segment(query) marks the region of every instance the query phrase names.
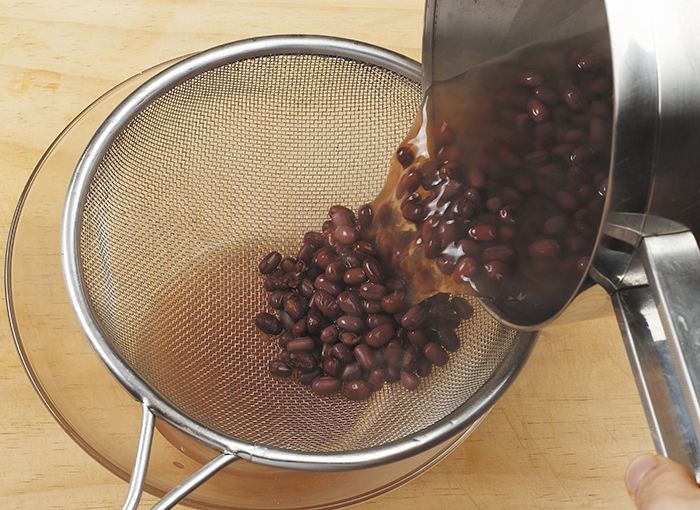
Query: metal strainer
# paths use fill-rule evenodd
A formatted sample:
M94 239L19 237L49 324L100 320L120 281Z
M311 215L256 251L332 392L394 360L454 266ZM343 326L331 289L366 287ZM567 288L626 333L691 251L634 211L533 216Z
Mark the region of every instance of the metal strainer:
M62 253L68 292L78 318L96 352L121 383L143 404L144 414L140 446L126 508L135 508L142 487L155 415L222 454L156 505L167 509L229 462L240 459L282 468L323 471L364 468L388 463L425 451L464 430L488 410L522 366L533 345L537 333L518 332L501 325L478 307L473 319L461 327L462 346L445 367L436 370L414 393L395 385L388 386L363 403L315 395L306 387L268 375L267 362L279 355L276 343L262 339L254 326L254 316L269 305L256 268L260 258L274 248L294 254L305 231L320 228L329 206L338 203L354 208L374 198L384 183L393 151L407 132L422 102L420 65L398 54L355 42L311 36L288 36L250 40L215 48L180 62L143 85L112 113L95 135L82 156L69 187L62 226Z

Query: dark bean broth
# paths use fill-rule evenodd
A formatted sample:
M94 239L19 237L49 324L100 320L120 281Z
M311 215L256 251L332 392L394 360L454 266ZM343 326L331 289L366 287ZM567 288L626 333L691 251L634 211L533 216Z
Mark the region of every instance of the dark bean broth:
M482 296L519 324L530 325L545 321L561 309L575 291L587 269L603 210L610 162L613 94L609 45L600 36L534 46L498 62L479 67L448 81L434 84L428 93L421 117L395 155L386 187L372 204L376 217L373 229L382 258L410 281L410 296L415 302L438 291Z

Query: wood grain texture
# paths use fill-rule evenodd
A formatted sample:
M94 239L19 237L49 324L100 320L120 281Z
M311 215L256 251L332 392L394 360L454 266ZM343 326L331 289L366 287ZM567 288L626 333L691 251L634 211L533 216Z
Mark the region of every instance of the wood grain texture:
M0 236L4 244L18 197L39 158L63 127L100 94L132 75L168 59L230 41L261 35L295 33L334 35L373 43L419 59L422 29L423 3L419 0L327 1L293 0L222 1L180 0L63 1L34 0L18 2L0 1L0 113L4 133L0 140ZM622 480L625 467L634 456L653 448L619 332L608 303L598 295L585 307L586 322L563 321L544 332L532 356L519 378L473 435L441 463L417 479L377 499L355 506L359 509L452 508L489 510L527 508L558 509L632 509ZM98 464L64 433L37 395L22 368L7 319L0 323L0 506L4 509L119 509L127 488L124 482ZM146 494L139 508L149 508L156 499Z

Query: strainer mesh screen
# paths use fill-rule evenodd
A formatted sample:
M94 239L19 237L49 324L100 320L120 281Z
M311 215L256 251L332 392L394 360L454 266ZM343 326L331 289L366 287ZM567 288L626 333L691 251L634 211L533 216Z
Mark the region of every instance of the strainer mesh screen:
M140 113L118 137L101 162L86 197L80 235L80 256L89 301L109 341L136 373L168 401L196 421L234 438L297 451L328 452L370 447L408 436L445 416L467 400L492 374L511 346L515 336L481 311L461 329L463 346L446 367L435 369L418 391L410 392L395 383L362 403L346 401L340 396L320 397L294 381L277 379L267 373L267 363L280 354L275 341L263 339L254 326L254 316L269 309L257 266L260 258L274 248L294 256L306 230L319 229L331 204L340 203L355 209L373 198L382 187L393 151L407 132L422 101L421 85L383 68L345 58L310 55L283 55L247 59L205 72L166 93Z

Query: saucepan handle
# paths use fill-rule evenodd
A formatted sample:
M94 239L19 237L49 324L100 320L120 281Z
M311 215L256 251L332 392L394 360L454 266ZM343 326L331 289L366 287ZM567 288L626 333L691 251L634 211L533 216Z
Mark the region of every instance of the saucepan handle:
M142 495L150 454L156 418L147 404L142 404L142 419L138 446L128 494L121 510L136 510ZM167 510L172 508L191 492L232 462L241 459L236 454L223 453L213 459L172 490L153 506L151 510Z
M700 479L700 252L694 235L689 231L677 233L643 237L634 258L643 268L648 284L618 290L613 295L613 302L655 444L658 452L687 467Z

